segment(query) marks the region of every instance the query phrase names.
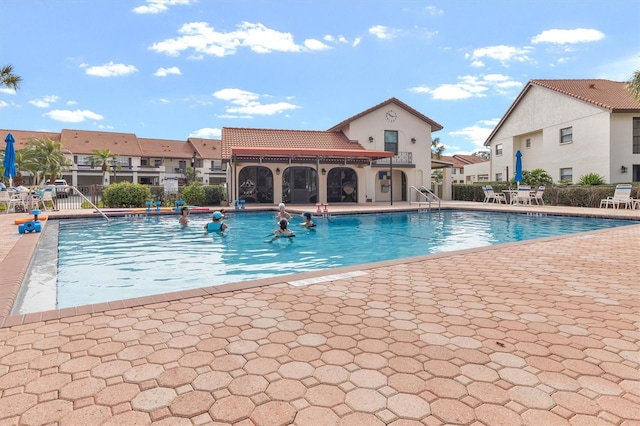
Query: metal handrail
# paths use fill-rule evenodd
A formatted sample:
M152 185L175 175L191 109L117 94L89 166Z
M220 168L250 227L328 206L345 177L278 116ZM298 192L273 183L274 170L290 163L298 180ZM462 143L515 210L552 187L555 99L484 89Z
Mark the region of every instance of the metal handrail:
M431 203L435 200L437 200L438 204L439 211L441 207L441 199L430 189L423 186L418 187L412 186L409 188L417 193L419 197L423 197L428 204L431 210ZM418 201L420 206L421 201Z
M68 186L74 191L79 195L86 201L102 216L109 222L112 220L107 216L90 200L80 191L75 187L73 186Z

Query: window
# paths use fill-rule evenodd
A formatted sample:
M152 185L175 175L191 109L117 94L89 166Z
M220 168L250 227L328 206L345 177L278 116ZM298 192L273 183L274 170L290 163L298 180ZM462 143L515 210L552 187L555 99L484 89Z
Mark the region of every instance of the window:
M455 175L456 173L457 168L456 170L456 168L452 168L452 173L451 171L452 175Z
M501 173L496 173L495 178L495 179L497 182L501 182L503 179L503 174Z
M398 131L391 131L385 130L384 137L384 150L392 152L397 155L398 153Z
M572 135L572 127L567 127L569 128L560 129L560 143L562 144L571 143L573 140Z
M154 165L155 167L159 167L162 166L162 161L161 159L158 159L154 160Z
M633 120L632 138L633 144L633 153L636 154L640 154L640 118L638 117L634 117Z
M502 155L503 151L503 145L501 144L496 144L495 148L495 152L496 156L498 156Z
M140 165L143 166L148 166L148 159L146 158L141 158L140 161Z
M459 168L459 174L464 174L464 168Z
M531 139L527 138L525 142L525 146L527 149L531 148Z
M563 182L572 182L572 168L561 168L560 171L560 181Z

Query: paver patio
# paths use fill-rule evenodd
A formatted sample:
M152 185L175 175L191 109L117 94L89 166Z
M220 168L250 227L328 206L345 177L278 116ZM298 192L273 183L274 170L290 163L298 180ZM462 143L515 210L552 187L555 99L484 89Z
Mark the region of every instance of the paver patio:
M640 224L627 227L349 268L360 273L331 280L332 271L326 271L327 281L295 287L287 283L301 277L281 277L267 285L217 293L201 291L197 296L75 315L66 310L51 320L36 316L9 317L0 332L0 425L129 425L140 424L177 425L231 424L248 425L408 425L413 424L518 425L640 425ZM2 247L14 245L16 236L6 232L7 219L0 218ZM7 273L11 267L2 261L0 271Z

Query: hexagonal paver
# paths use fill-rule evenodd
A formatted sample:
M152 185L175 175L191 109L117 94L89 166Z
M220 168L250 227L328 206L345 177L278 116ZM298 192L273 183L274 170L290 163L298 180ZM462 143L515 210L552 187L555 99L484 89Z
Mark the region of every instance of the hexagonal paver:
M207 412L214 402L214 398L209 392L199 391L192 391L180 395L171 402L169 408L171 412L175 415L183 417L193 417L203 413Z
M140 391L138 385L127 383L120 383L104 388L95 395L95 401L97 404L109 406L115 406L124 402L131 401Z
M296 411L293 406L285 402L275 401L270 401L255 408L251 414L250 420L257 425L265 425L282 426L291 424L296 415Z
M418 396L409 394L395 394L388 399L388 409L398 416L409 419L418 420L430 414L431 413L429 403ZM453 400L446 400L444 399L440 401L455 401ZM474 419L472 415L470 419ZM461 423L466 423L467 421Z
M228 386L229 391L234 395L251 396L261 392L264 392L268 385L268 381L264 377L256 375L246 375L233 379Z
M289 401L294 401L303 397L307 389L304 384L297 380L283 379L269 384L265 392L272 400Z
M105 380L89 377L88 377L87 378L79 379L67 384L61 388L59 392L60 398L64 399L75 400L94 395L105 388Z
M221 389L226 388L232 380L232 378L230 374L226 372L213 371L198 375L193 381L193 387L198 390L208 391L210 392Z
M345 394L341 389L335 386L321 384L306 390L305 398L312 406L333 407L344 402Z
M354 410L363 412L374 413L383 409L386 408L386 398L377 391L368 389L355 389L348 392L345 400L346 404Z

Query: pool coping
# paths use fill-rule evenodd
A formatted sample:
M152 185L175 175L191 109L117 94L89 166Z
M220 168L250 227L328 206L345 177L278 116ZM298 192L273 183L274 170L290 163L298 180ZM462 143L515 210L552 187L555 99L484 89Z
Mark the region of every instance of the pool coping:
M340 274L461 255L492 250L511 245L515 246L528 243L570 238L596 233L616 231L617 227L510 243L404 258L321 270L239 282L139 297L24 314L10 315L13 305L18 297L22 283L27 272L40 239L40 233L23 234L0 264L0 328L74 316L97 313L118 309L135 307L144 305L212 295L298 281L318 279L330 275ZM586 211L581 214L564 211L534 211L518 208L496 210L493 206L475 206L471 208L447 206L442 210L465 210L544 215L572 216L640 221L640 216L631 216L623 217L602 212L592 212ZM360 208L359 213L382 213L419 210L406 206L398 206L394 209L372 208L364 211ZM66 215L63 213L51 218L52 220L89 217L98 218L95 214L90 213ZM358 209L353 207L348 211L334 211L330 214L358 214ZM302 213L306 209L288 209L294 213ZM246 211L275 210L263 207ZM151 212L157 214L174 214L170 212ZM11 265L11 271L6 270L7 265Z

